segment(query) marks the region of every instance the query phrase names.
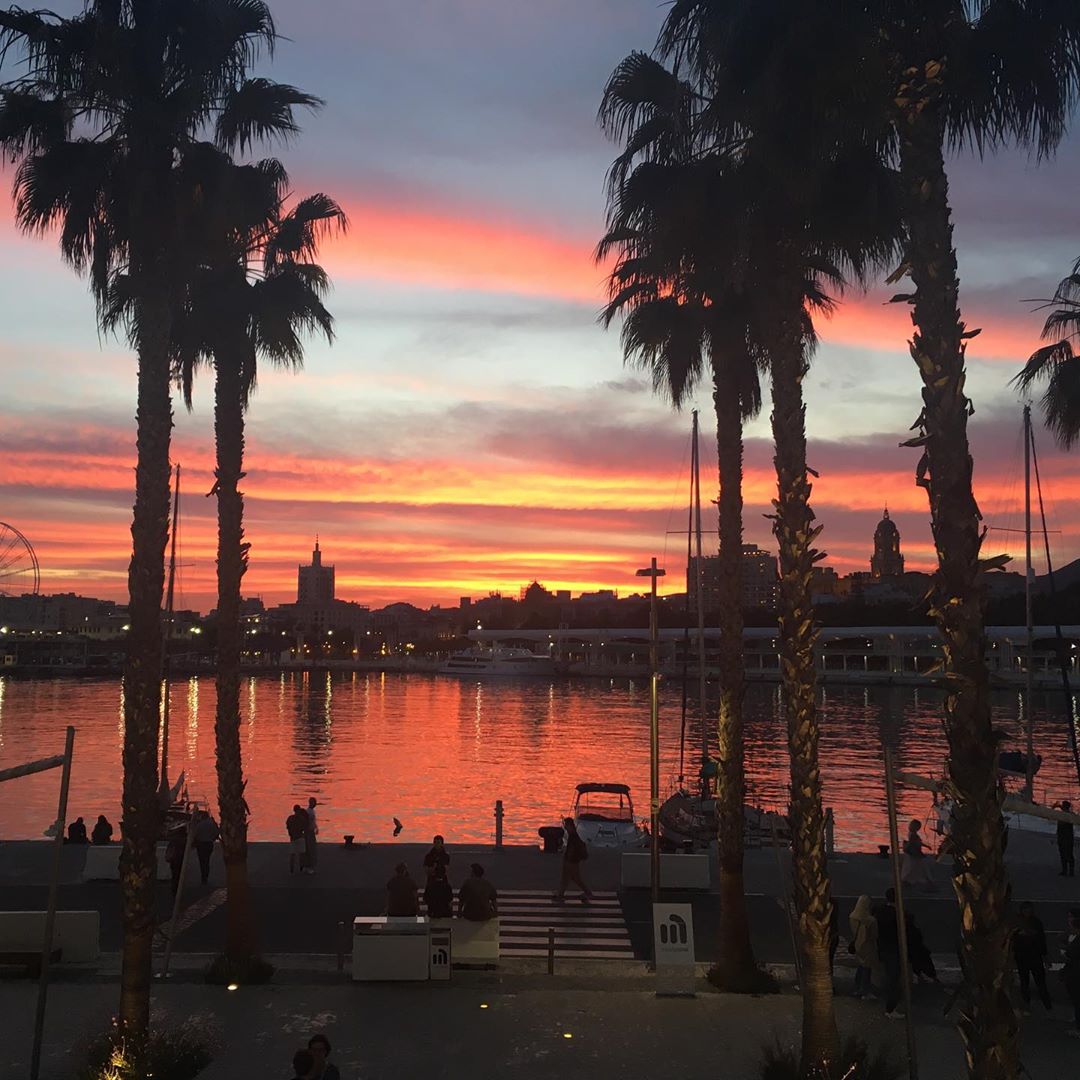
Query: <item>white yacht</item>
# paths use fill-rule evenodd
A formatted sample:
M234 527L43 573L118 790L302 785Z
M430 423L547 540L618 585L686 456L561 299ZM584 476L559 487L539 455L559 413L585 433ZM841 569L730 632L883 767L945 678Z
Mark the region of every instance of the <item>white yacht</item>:
M580 837L591 847L632 850L644 848L648 842L648 833L637 821L628 785L616 783L582 783L577 785L570 815L574 820Z
M551 656L534 654L527 649L497 646L489 648L475 647L452 654L439 670L444 674L487 677L492 676L539 676L550 677L556 674L555 663Z

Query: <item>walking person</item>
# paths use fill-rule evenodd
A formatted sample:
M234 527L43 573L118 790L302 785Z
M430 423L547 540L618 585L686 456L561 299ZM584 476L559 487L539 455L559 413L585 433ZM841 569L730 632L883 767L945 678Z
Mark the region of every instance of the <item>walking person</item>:
M308 1044L308 1050L314 1061L314 1069L311 1075L314 1080L340 1080L340 1074L337 1066L328 1060L331 1050L331 1046L326 1036L320 1033L310 1037Z
M450 919L453 914L453 888L447 877L445 865L439 864L432 875L428 877L424 893L424 899L428 917L432 919Z
M1074 1013L1074 1025L1069 1034L1080 1039L1080 908L1072 908L1069 913L1069 934L1064 951L1064 963L1061 973Z
M305 847L304 854L304 872L313 875L317 864L317 843L318 827L316 811L317 801L314 797L310 797L306 811L307 819L304 836Z
M173 828L168 835L165 853L165 859L170 869L171 879L171 894L175 897L180 887L187 836L186 830L182 828Z
M567 841L562 864L559 889L556 895L557 902L564 902L567 886L572 883L581 889L581 903L589 905L591 894L581 875L581 865L588 857L588 847L578 833L574 818L566 817L563 824L567 835Z
M933 888L933 883L930 871L930 859L926 853L928 846L921 836L922 823L918 820L912 820L909 825L907 836L903 844L903 852L901 878L903 883L919 887Z
M1052 1010L1052 1002L1047 987L1045 963L1047 948L1044 926L1041 920L1035 916L1032 902L1022 902L1019 907L1017 924L1012 935L1012 944L1025 1015L1030 1009L1030 982L1032 977L1043 1004L1047 1010Z
M464 919L477 922L487 921L498 916L496 888L484 877L484 867L477 863L472 863L470 876L463 884L459 892L459 916Z
M877 923L878 931L877 941L879 962L883 973L883 988L885 999L885 1016L890 1019L902 1019L904 1014L898 1009L901 990L901 962L894 888L889 888L885 894L884 902L873 907L872 913Z
M860 999L872 996L872 982L874 969L879 966L878 947L878 924L872 912L871 898L867 895L863 895L858 898L849 918L849 924L851 935L849 950L854 956L856 961L854 996Z
M306 813L298 804L294 804L293 812L286 820L285 824L289 841L289 869L290 875L300 872L303 867L303 860L306 847L305 837L307 828Z
M207 885L209 880L211 859L215 843L220 835L220 829L211 814L206 810L199 810L196 815L194 838L194 845L198 857L202 884Z
M913 914L909 909L905 909L905 925L907 941L907 951L911 975L921 982L940 983L931 953L925 942L922 931L918 925Z
M1072 822L1058 821L1056 829L1056 833L1061 869L1059 876L1075 876L1075 839L1074 826ZM1068 814L1072 812L1071 801L1065 800L1060 803L1060 809Z

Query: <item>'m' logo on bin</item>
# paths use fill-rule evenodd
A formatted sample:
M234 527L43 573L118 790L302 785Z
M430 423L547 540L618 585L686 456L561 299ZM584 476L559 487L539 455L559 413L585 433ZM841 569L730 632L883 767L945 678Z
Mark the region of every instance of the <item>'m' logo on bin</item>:
M431 964L434 966L446 966L449 962L448 950L442 946L433 948L431 956Z
M687 925L684 919L677 915L673 914L659 927L659 936L661 944L668 945L686 945L688 941Z

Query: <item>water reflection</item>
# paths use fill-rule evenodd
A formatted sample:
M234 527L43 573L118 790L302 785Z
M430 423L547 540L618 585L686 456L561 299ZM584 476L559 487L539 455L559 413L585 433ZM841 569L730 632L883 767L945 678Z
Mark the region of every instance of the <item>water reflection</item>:
M437 830L456 840L487 841L496 798L506 804L506 837L513 842L534 842L536 827L566 811L574 785L585 780L628 782L641 809L647 806L649 686L640 680L471 682L436 676L320 673L249 677L244 705L246 773L254 839L280 839L282 817L293 803L314 794L325 807L321 819L331 836L352 832L362 839L390 840L395 815L406 824L400 840L425 840ZM930 690L830 686L820 697L822 776L825 802L835 810L838 842L850 848L873 849L885 836L882 745L893 748L900 768L940 776L944 750L941 695ZM79 727L71 813L114 813L120 798L121 727L103 721L114 708L122 719L123 695L116 681L60 680L35 682L0 680L0 767L51 752L69 719ZM782 695L777 685L754 684L747 689L746 714L748 798L759 805L784 807L788 798L787 738ZM173 742L196 795L215 791L213 738L198 739L200 720L213 718L215 690L212 678L175 686ZM1077 794L1060 694L1035 696L1036 746L1045 759L1035 790L1045 802ZM0 803L0 833L6 836L38 836L51 814L55 791L28 784L18 800ZM679 768L681 688L675 681L662 688L661 775L666 786L675 782ZM1015 692L994 698L994 720L1018 746L1022 737ZM695 777L701 761L701 726L691 705L686 736L686 774ZM900 809L905 816L925 817L928 796L903 790ZM710 751L716 752L715 731L709 731Z

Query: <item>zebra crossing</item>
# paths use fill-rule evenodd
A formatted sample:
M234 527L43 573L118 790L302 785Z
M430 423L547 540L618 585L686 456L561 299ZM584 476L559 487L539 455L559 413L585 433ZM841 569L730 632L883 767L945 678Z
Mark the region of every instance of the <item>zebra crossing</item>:
M634 959L634 954L619 900L615 892L599 892L592 895L590 905L585 905L572 893L562 904L556 901L551 891L527 890L500 890L498 896L500 927L500 952L504 958L548 956L549 930L555 930L555 958L602 959Z

